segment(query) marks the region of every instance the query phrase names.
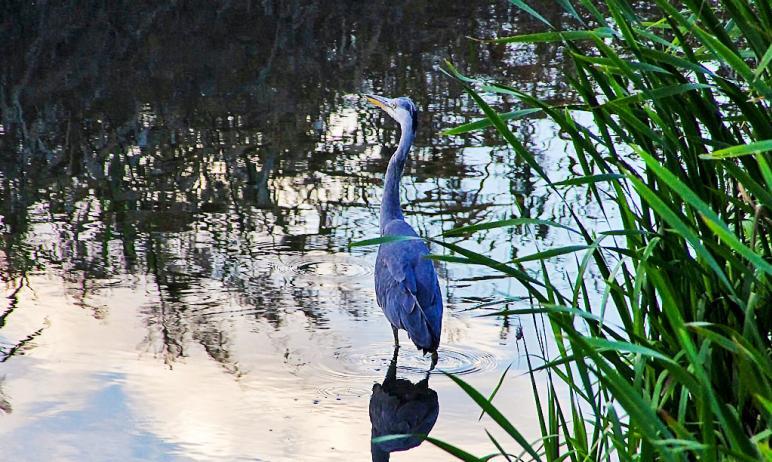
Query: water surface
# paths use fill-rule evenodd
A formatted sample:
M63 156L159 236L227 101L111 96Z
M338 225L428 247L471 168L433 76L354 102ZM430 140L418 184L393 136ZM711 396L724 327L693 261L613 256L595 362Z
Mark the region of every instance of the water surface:
M458 226L524 215L565 221L568 213L490 131L467 137L443 137L439 131L478 116L479 110L438 70L443 59L451 59L471 74L492 75L553 100L566 99L558 47L488 46L464 38L541 29L504 2L226 2L215 10L206 2L180 2L161 7L130 2L72 8L9 3L3 6L2 35L9 51L0 58L2 124L0 128L0 262L5 292L0 312L0 444L8 460L268 460L369 460L372 434L385 425L370 416L395 417L394 400L425 416L432 435L482 455L494 451L483 430L497 428L442 372L453 372L488 394L509 364L513 366L496 401L528 439L539 435L524 350L538 351L542 332L532 319L481 317L480 304L525 294L521 286L483 268L440 263L437 268L446 305L439 365L426 381L429 362L412 348L404 333L394 377L387 377L393 354L390 326L376 304L372 280L376 248L349 248L351 242L377 235L383 171L399 137L395 124L356 96L362 92L411 96L421 109L420 130L404 176L402 195L407 220L426 237ZM489 230L454 242L503 260L572 241L567 232L541 227ZM519 134L554 179L569 176L576 166L554 126L537 117L516 124ZM408 451L391 453L391 460L448 460L445 454L426 443ZM553 282L566 279L577 262L570 257L552 262ZM574 193L572 206L588 217L598 213L582 191ZM564 20L557 11L546 11L553 24ZM500 110L517 108L506 100Z

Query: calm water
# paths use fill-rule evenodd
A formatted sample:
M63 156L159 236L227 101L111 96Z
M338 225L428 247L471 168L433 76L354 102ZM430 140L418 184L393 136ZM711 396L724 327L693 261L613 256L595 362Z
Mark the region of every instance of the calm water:
M8 2L0 6L0 27L5 51L0 57L0 265L5 296L0 307L0 444L4 459L18 461L187 460L370 460L371 435L418 429L482 455L494 450L483 430L497 427L443 374L425 374L430 362L411 347L404 333L397 369L387 378L393 352L390 326L376 304L372 280L376 248L349 248L350 242L377 236L382 177L398 136L395 125L356 96L362 92L411 96L422 110L419 134L404 176L402 196L407 219L422 235L432 236L457 226L523 215L566 221L567 212L490 132L468 137L444 137L438 132L478 116L478 109L438 69L447 57L472 74L493 75L556 101L570 98L561 81L560 49L550 46L535 48L480 45L463 37L540 30L502 1L489 4L466 1L443 2L223 2L218 10L203 1L158 8L153 2L108 2L75 9ZM508 365L513 366L496 401L528 439L539 435L523 350L539 351L541 325L532 319L482 317L478 304L525 293L516 282L483 269L442 263L437 266L446 306L438 370L457 374L488 394ZM570 242L569 234L544 227L492 230L453 241L501 260ZM575 167L568 147L549 122L536 118L518 123L518 132L555 180L571 175ZM426 443L408 451L391 453L391 460L447 461L445 454ZM573 257L553 261L553 281L567 280L576 263ZM568 193L584 216L599 214L583 191ZM557 11L545 11L554 24L562 21ZM373 459L387 460L388 452L374 451ZM424 423L410 428L405 414ZM518 107L505 100L502 111Z

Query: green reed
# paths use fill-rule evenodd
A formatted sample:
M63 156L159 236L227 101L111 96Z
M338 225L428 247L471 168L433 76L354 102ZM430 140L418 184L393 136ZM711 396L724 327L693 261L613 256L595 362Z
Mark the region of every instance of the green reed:
M494 39L493 44L559 42L574 69L566 78L579 98L574 105L554 105L521 91L517 86L466 77L448 63L445 72L464 86L486 118L447 131L452 135L493 127L560 201L567 188L587 188L606 212L614 208L622 224L619 229L591 229L575 214L570 225L584 243L548 250L509 262L499 262L436 238L432 240L453 253L436 259L489 266L522 282L533 303L496 314L546 316L558 348L557 356L530 370L542 438L529 443L492 400L457 377L451 377L513 441L492 441L498 452L480 458L443 442L429 439L461 460L727 460L771 460L772 374L772 241L772 8L767 0L683 1L678 7L665 0L656 0L644 18L627 0L579 1L581 15L568 0L557 1L581 28L561 32L522 1L510 0L545 24L546 32ZM506 122L526 115L534 109L544 113L568 136L584 176L555 183L550 178ZM570 291L560 290L551 282L545 262L554 256L575 254L580 265ZM479 96L484 93L518 98L525 109L501 115ZM455 229L445 234L458 236L484 229L533 223L563 226L549 221L522 218ZM606 281L601 301L596 303L583 279L592 264ZM614 329L603 320L605 311L617 311L624 329ZM540 273L526 272L524 261L539 261ZM536 386L535 374L547 375L546 391ZM574 116L589 113L594 123L583 126ZM558 389L568 390L568 397L557 398Z

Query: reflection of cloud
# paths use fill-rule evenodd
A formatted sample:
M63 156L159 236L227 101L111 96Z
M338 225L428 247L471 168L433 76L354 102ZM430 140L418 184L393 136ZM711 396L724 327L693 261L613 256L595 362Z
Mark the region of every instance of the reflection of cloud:
M349 361L341 355L344 350L363 351L377 338L387 346L392 336L381 314L367 316L372 322L355 319L345 312L330 312L331 329L314 327L302 313L287 313L278 327L250 316L238 315L241 305L221 306L220 313L196 320L227 333L229 360L238 366L240 376L229 374L189 332L183 338L185 355L165 365L161 340L147 342L146 307L158 302L154 285L145 279L131 279L135 287L125 287L129 279L89 293L85 298L91 305L110 305L103 319L97 319L76 300L63 304L65 289L47 276L30 276L31 288L19 292L20 307L2 331L11 339L49 320L50 326L36 339L36 347L8 361L2 391L13 398L13 413L0 417L0 443L6 456L14 460L204 460L258 459L275 461L359 459L370 451L369 390L384 374L377 363ZM458 426L478 411L472 402L445 377L432 377L433 388L443 397L445 425L440 419L432 433L482 453L488 445L478 437L482 429ZM497 325L479 322L468 326L464 320L449 317L445 341L472 347L496 341ZM516 403L531 391L528 380L512 380L516 392L500 392L496 399L503 409L519 409L516 417L525 428L538 429L532 409ZM494 373L467 376L467 380L484 391L492 389L499 376ZM428 445L410 450L414 460L443 460L442 453ZM388 358L392 350L374 353ZM205 288L208 294L217 291L215 286Z
M343 418L345 413L335 412L336 417L314 405L317 395L314 387L298 387L298 378L287 373L270 335L251 335L255 325L244 317L229 324L233 334L246 336L234 349L248 373L237 381L211 359L203 348L188 341L187 355L166 368L156 346L145 341L147 329L138 314L148 301L129 289L115 288L102 295L91 294L92 299L110 298L112 308L105 320L97 320L80 307L61 304L62 288L53 291L49 280L32 278L32 287L49 287L37 290L37 297L29 298L29 291L22 298L25 307L9 328L23 332L27 325L37 325L46 315L52 324L29 357L19 358L8 377L7 390L17 404L14 414L3 418L0 430L0 441L34 441L61 460L79 460L84 454L73 447L104 446L92 433L99 414L121 405L126 409L108 419L114 425L127 425L134 429L123 442L118 437L126 433L124 427L102 430L113 454L131 454L138 438L158 445L174 443L174 451L199 460L264 457L294 459L312 447L351 450L352 423ZM303 317L291 317L284 330L308 336ZM111 395L112 403L94 403L102 395ZM308 343L308 339L294 338L292 345ZM367 450L367 441L361 443L363 452ZM85 440L80 444L73 443L78 438Z

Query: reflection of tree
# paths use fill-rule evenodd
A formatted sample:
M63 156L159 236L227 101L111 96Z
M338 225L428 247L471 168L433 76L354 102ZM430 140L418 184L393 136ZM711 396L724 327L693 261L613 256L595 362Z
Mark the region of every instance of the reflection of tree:
M22 245L20 255L15 262L10 257L14 255L14 247L7 245L5 249L0 249L0 277L6 288L11 290L4 297L7 303L0 312L0 333L19 306L19 293L28 285L27 272L40 267L35 266L27 247ZM18 354L31 347L35 338L41 335L47 325L45 324L22 338L8 339L11 341L2 341L4 337L0 337L0 363L4 362L16 354ZM2 378L0 378L0 411L10 412L11 407L1 390Z
M12 407L10 403L9 398L4 394L3 388L4 376L0 380L0 412L8 414L12 413Z
M143 1L30 2L11 0L0 3L0 36L7 45L0 57L0 226L7 278L21 278L33 269L60 269L72 295L85 307L88 295L114 274L149 274L157 288L159 304L148 308L148 318L171 359L184 354L186 337L201 343L214 359L229 365L227 335L215 324L194 314L195 290L215 281L255 308L254 315L277 327L283 322L280 307L292 302L314 326L328 322L319 305L329 295L304 286L287 290L271 273L267 259L289 249L301 253L311 249L335 252L360 235L360 224L346 212L354 208L372 215L386 158L368 159L364 143L374 141L373 130L387 146L395 140L395 128L357 113L352 129L336 137L318 134L345 105L343 95L369 88L388 94L411 94L423 109L417 156L407 172L416 183L434 181L432 190L406 206L422 227L439 219L451 227L487 219L493 201L446 178L464 178L470 174L458 152L465 143L495 145L499 140L490 132L458 142L439 136L445 113L469 117L479 111L435 69L444 53L473 73L497 75L485 65L505 58L519 74L507 76L546 92L559 85L549 73L558 50L553 44L529 51L543 66L522 63L503 46L478 45L463 36L488 36L505 22L527 32L536 28L504 2L494 6L461 0L446 2L412 2L231 1L214 8L204 0L163 3ZM36 236L36 223L52 222L54 235ZM555 9L544 13L555 23L562 19ZM524 180L529 173L516 171L513 183Z

